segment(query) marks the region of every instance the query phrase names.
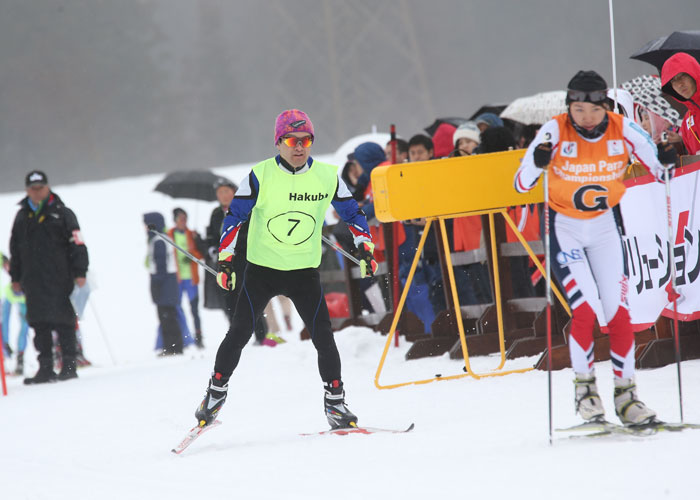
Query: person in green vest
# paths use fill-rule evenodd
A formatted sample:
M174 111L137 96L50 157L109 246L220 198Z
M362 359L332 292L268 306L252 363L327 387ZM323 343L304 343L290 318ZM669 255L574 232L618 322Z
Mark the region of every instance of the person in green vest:
M10 282L4 288L2 295L2 334L3 348L8 356L12 354L10 346L10 322L12 309L16 308L19 313L20 325L17 343L16 361L14 375L23 375L23 356L27 345L28 331L28 326L26 318L26 300L23 291L16 292L13 288ZM9 273L9 260L4 254L0 253L3 269Z
M173 249L176 265L180 302L183 294L187 294L194 323L195 341L196 346L201 349L204 347L199 312L199 293L198 289L199 281L199 265L182 253ZM185 210L178 207L173 210L173 216L176 227L169 229L168 234L175 243L199 259L205 258L198 248L202 245L200 235L187 227L188 217Z
M358 250L362 277L373 275L378 266L373 256L374 247L366 219L341 177L339 167L314 160L309 153L314 140L314 128L308 116L300 110L292 109L283 112L276 118L274 143L280 154L257 164L242 182L225 218L219 247L217 283L223 288L229 290L242 287L230 329L218 349L213 373L209 381L205 397L194 414L201 428L212 423L226 400L229 380L239 361L243 347L248 343L260 315L271 298L282 294L290 298L309 332L318 357L318 368L324 387L324 404L326 416L331 429L355 426L358 418L347 408L341 375L341 364L318 271L322 250L321 230L327 210L331 204L348 226ZM247 255L248 264L244 276L236 276L234 269L234 250L239 229L249 219Z

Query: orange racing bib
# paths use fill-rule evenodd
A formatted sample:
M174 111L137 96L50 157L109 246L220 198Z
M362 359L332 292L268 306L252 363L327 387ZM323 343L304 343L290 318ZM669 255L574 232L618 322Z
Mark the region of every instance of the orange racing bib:
M618 204L626 189L623 183L623 179L629 159L629 155L623 133L623 116L607 112L609 123L605 134L595 142L590 142L580 137L569 121L568 114L562 114L553 118L558 122L560 138L558 148L549 167L549 204L555 211L574 218L585 219L594 218Z

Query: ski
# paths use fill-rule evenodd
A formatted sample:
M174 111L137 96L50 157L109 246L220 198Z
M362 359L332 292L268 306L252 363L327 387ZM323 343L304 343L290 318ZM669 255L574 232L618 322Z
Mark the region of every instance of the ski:
M627 426L613 423L605 420L595 420L569 427L556 429L557 432L573 433L572 438L591 437L596 437L614 434L621 435L628 435L640 437L652 435L661 432L678 432L688 429L700 429L700 424L686 423L669 423L658 420L654 420L646 424L632 425ZM580 432L584 434L576 434Z
M198 425L194 427L190 430L182 441L174 448L171 451L176 454L180 454L188 447L200 436L212 428L219 426L223 422L216 420L211 423L202 427Z
M370 427L354 426L347 428L332 429L330 430L311 433L303 433L299 435L303 436L330 435L336 435L363 434L368 435L378 433L395 433L393 434L408 433L414 429L414 423L411 423L409 427L405 429L391 429Z

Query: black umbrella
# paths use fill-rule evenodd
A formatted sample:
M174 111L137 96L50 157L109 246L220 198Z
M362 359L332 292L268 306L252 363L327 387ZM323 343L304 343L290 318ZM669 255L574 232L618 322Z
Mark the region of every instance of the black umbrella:
M630 57L631 58L649 63L656 67L660 75L664 62L670 57L676 53L681 52L686 52L700 61L700 31L676 31L671 34L649 42L638 51Z
M479 108L476 112L472 114L469 120L474 120L480 115L486 113L492 113L499 116L507 106L507 104L487 104L489 105L484 105Z
M170 173L155 187L155 191L161 192L175 198L184 198L208 201L216 201L216 189L215 185L227 184L237 189L236 185L224 177L207 170L199 171L182 171Z
M441 124L446 123L458 127L463 123L469 121L465 118L450 117L446 118L440 118L436 119L433 123L424 129L432 138Z

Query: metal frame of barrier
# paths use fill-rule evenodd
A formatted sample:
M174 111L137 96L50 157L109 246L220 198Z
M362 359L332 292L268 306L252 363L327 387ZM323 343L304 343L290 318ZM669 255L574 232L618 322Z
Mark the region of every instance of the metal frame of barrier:
M498 261L498 250L494 227L494 214L501 214L514 232L542 275L547 279L546 272L542 265L512 219L504 208L484 210L452 215L445 217L434 217L428 218L418 246L392 322L374 380L375 386L379 389L391 389L409 385L416 385L430 383L436 381L453 380L465 377L471 377L476 378L502 376L514 373L522 373L533 370L534 367L510 370L502 370L505 364L506 359L501 297ZM451 293L454 302L458 329L465 366L466 373L383 385L379 381L389 348L394 337L401 314L431 225L436 220L440 224ZM492 254L495 300L497 312L500 353L500 365L490 372L477 374L471 369L462 316L455 281L450 252L444 220L447 219L473 215L488 215ZM572 315L565 298L552 282L552 290L569 315Z

